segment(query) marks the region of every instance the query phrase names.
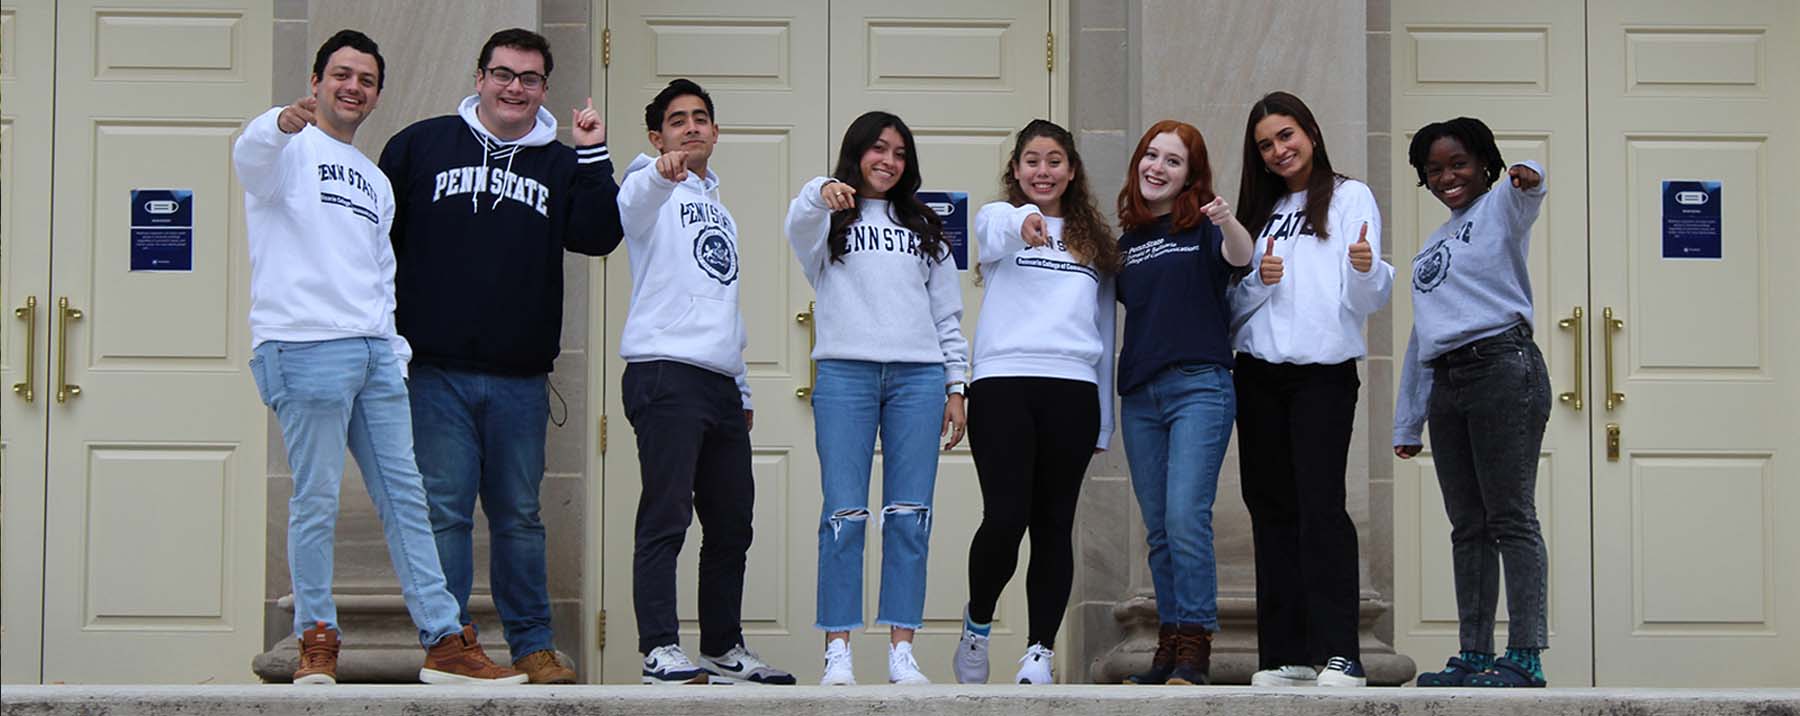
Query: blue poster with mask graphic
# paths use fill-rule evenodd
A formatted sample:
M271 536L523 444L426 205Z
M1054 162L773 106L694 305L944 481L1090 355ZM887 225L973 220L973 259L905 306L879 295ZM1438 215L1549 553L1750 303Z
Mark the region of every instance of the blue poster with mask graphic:
M1667 259L1722 259L1722 183L1718 181L1699 181L1665 180L1662 184L1662 258Z
M917 197L936 212L942 220L944 236L950 246L953 258L959 271L968 271L968 241L969 233L968 196L966 192L956 191L918 191Z
M130 193L131 200L130 247L130 270L134 272L149 271L190 272L193 268L193 191L188 189L132 189Z

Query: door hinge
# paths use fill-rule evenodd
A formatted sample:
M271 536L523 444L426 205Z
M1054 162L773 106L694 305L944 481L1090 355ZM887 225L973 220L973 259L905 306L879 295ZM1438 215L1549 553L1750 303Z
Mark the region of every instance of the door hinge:
M1054 72L1055 46L1053 32L1046 32L1046 70L1050 72Z
M597 613L596 629L597 637L597 649L602 651L606 648L607 636L607 613L605 609L600 609Z
M611 34L610 27L603 28L602 47L602 61L603 67L610 67L611 55Z
M598 437L600 454L604 456L608 448L608 416L602 415L599 424Z

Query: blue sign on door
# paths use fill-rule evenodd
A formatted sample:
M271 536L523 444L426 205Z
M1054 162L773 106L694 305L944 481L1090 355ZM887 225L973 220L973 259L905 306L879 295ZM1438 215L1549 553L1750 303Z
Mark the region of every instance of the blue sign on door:
M949 244L956 265L959 271L966 271L968 267L968 239L969 233L968 196L966 192L956 191L919 191L916 196L941 217L944 237Z
M1662 258L1667 259L1722 259L1722 183L1718 181L1676 181L1664 180L1662 184Z
M131 271L193 271L193 191L186 189L133 189L131 193L130 251Z

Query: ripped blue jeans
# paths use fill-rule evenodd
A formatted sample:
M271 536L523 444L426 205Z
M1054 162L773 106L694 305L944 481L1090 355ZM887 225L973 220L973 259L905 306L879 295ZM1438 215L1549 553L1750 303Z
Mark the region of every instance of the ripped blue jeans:
M817 627L825 631L848 631L864 626L862 592L865 540L871 519L879 526L882 554L876 624L918 629L922 622L933 495L938 463L938 441L945 408L945 370L943 364L889 363L821 359L812 400L823 497L819 529ZM882 444L881 505L872 508L868 502L877 434Z

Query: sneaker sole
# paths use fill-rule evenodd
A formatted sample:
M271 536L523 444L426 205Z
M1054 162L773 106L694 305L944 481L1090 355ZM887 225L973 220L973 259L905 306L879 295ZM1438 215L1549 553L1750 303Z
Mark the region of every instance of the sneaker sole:
M1321 688L1358 688L1367 686L1367 682L1366 678L1356 678L1352 677L1335 679L1331 679L1322 676L1318 681L1317 686Z
M1168 685L1193 686L1204 686L1209 684L1202 682L1197 683L1181 678L1171 678L1165 683Z
M702 673L686 680L662 679L651 676L641 676L641 683L646 685L665 686L704 685L710 683L709 674Z
M1314 680L1292 679L1280 677L1263 677L1253 676L1251 684L1252 687L1279 688L1289 688L1312 687L1320 685Z
M442 685L465 684L498 685L518 685L526 683L528 676L523 674L493 679L487 679L460 675L433 669L426 669L422 668L418 676L421 683Z
M325 674L312 674L293 680L294 685L334 685L337 683L335 678L331 675Z

